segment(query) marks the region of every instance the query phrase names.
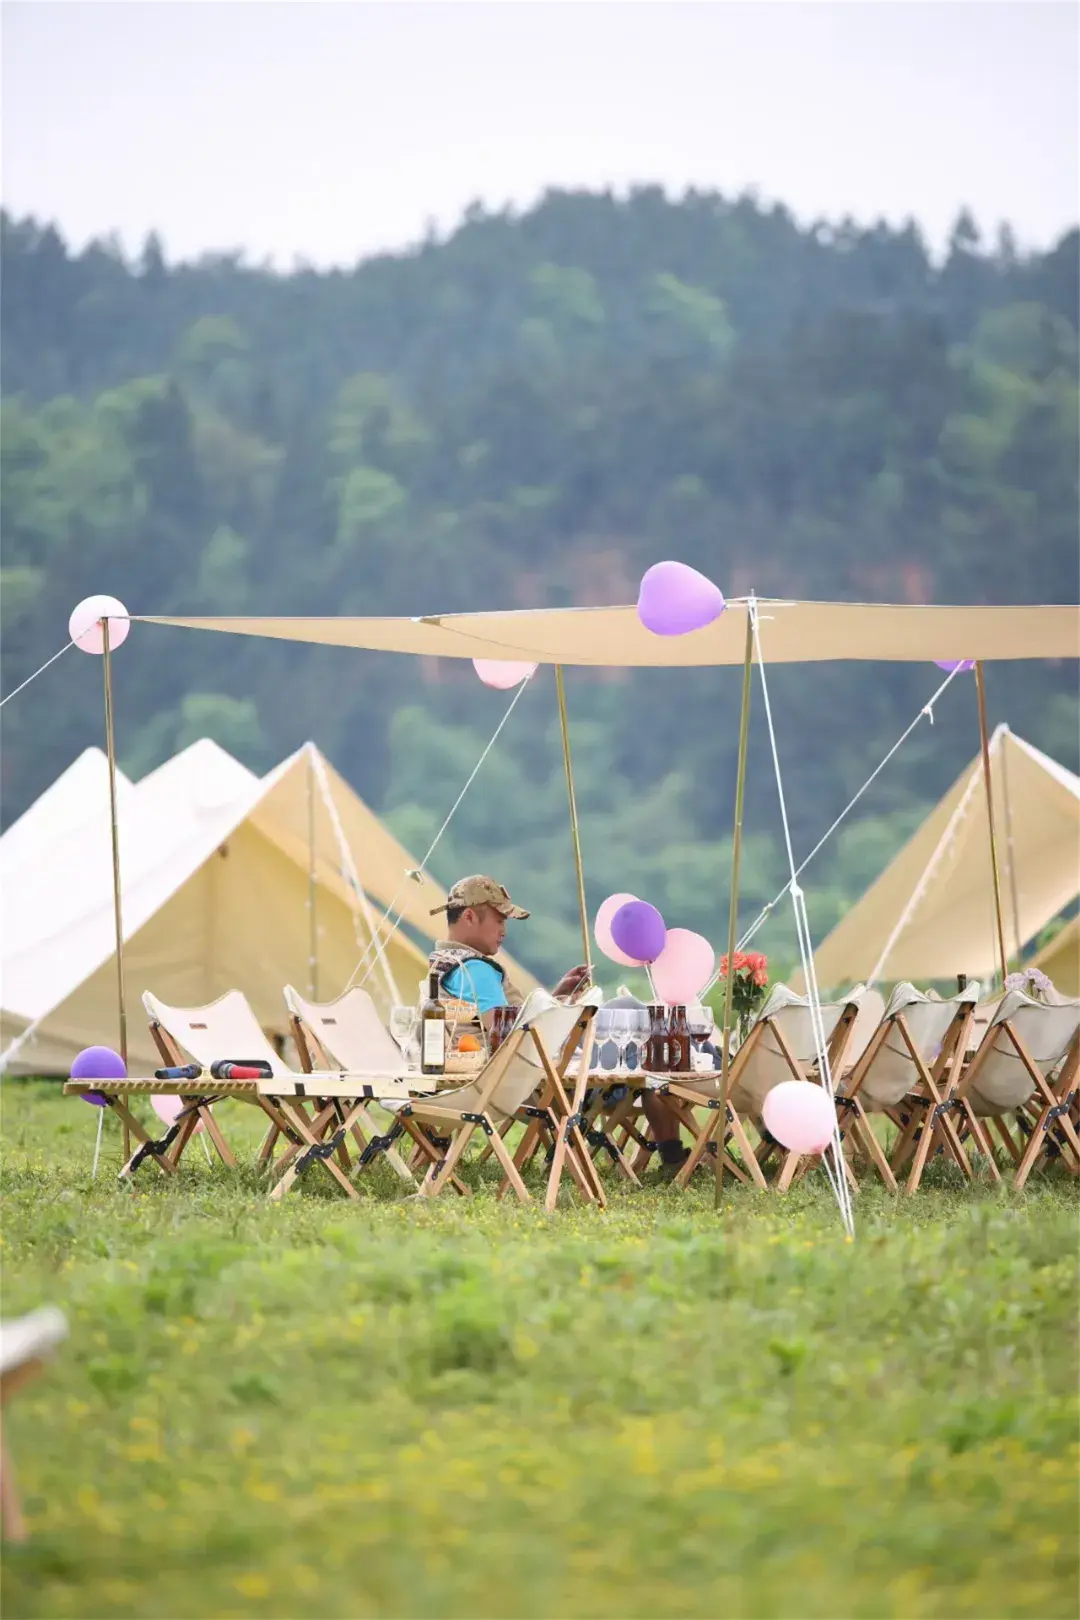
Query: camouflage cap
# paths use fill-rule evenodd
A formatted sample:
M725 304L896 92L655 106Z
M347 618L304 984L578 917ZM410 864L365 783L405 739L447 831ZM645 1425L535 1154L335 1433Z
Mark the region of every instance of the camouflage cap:
M491 906L507 919L524 920L530 916L529 912L515 905L505 887L489 876L475 875L458 880L448 892L447 902L431 911L432 916L453 908L478 908L484 906Z

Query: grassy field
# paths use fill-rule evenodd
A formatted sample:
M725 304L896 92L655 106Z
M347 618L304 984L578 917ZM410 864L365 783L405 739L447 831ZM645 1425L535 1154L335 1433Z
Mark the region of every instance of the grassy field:
M1073 1184L1044 1176L1024 1196L961 1190L942 1167L913 1201L860 1194L857 1242L845 1243L827 1185L810 1184L783 1200L738 1192L716 1217L709 1188L615 1193L608 1213L498 1206L486 1181L472 1201L401 1202L396 1180L367 1182L372 1195L350 1207L320 1175L278 1207L265 1202L253 1177L212 1172L198 1154L174 1185L145 1168L135 1190L117 1191L115 1124L97 1183L90 1179L95 1113L51 1086L4 1084L3 1315L56 1301L69 1313L73 1337L51 1373L13 1404L6 1423L32 1524L32 1540L3 1561L5 1617L519 1617L1052 1617L1077 1615L1077 1222Z

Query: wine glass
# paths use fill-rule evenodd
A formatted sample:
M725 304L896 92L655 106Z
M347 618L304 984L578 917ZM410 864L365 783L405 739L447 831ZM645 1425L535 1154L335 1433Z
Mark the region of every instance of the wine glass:
M691 1068L703 1071L711 1070L714 1066L712 1054L701 1050L701 1044L708 1040L715 1027L715 1015L712 1008L704 1004L698 1004L687 1007L687 1017L693 1042L691 1057Z
M602 1027L597 1036L597 1067L607 1074L613 1074L618 1071L620 1059L620 1043L623 1014L620 1009L610 1009L603 1012Z
M628 1073L630 1072L629 1055L632 1048L634 1056L633 1071L639 1074L646 1068L647 1045L651 1028L651 1016L646 1008L630 1009L627 1015L628 1029L624 1060Z
M418 1013L414 1006L396 1006L391 1009L390 1020L390 1033L401 1051L407 1067L413 1068L419 1065L419 1043L417 1037Z

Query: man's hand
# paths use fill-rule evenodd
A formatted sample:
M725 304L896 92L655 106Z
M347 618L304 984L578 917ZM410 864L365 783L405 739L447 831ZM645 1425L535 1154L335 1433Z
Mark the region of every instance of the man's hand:
M553 990L554 997L558 999L569 999L579 992L590 978L590 971L586 965L581 964L568 971L560 980Z

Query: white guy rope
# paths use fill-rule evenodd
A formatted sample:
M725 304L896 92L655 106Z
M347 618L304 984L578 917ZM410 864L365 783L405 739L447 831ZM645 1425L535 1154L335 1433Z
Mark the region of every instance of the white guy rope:
M438 831L419 866L406 875L406 881L423 882L423 876L438 844L531 680L530 676L518 686L508 707ZM391 939L400 925L404 914L404 907L397 913L384 939L380 937L383 926L398 903L405 885L401 884L377 924L377 930L353 971L345 988L350 990L362 971L361 986L365 984L376 963L387 948ZM367 959L373 945L377 953L370 963Z
M96 1179L98 1168L105 1111L105 1108L99 1108L98 1113L99 1114L93 1163L92 1179Z
M330 819L338 849L339 860L355 893L358 908L363 914L369 940L374 943L376 926L368 898L360 880L350 847L344 833L321 755L313 747L309 755L321 797ZM400 994L388 959L382 955L380 964L392 1006L400 1002ZM357 911L353 915L358 948L361 942Z
M0 702L0 708L24 690L42 673L47 669L69 650L75 643L69 640L59 650L17 687L11 692L4 695Z
M896 742L796 870L796 878L800 876L908 739L925 717L934 724L934 706L959 672L959 668L951 671L938 689L921 709ZM789 885L785 885L774 898L758 914L738 943L738 950L745 949L789 889Z
M0 1053L0 1075L6 1072L7 1066L23 1047L36 1033L46 1015L34 1020Z
M802 967L805 978L820 1079L830 1098L836 1098L829 1062L819 995L813 963L813 952L802 890L798 884L778 751L760 639L756 600L751 596L749 605L756 660L758 667L790 876L788 888L792 898ZM828 1149L822 1159L834 1191L845 1229L849 1237L854 1237L854 1224L838 1120L835 1124L831 1145L835 1166L828 1165Z

